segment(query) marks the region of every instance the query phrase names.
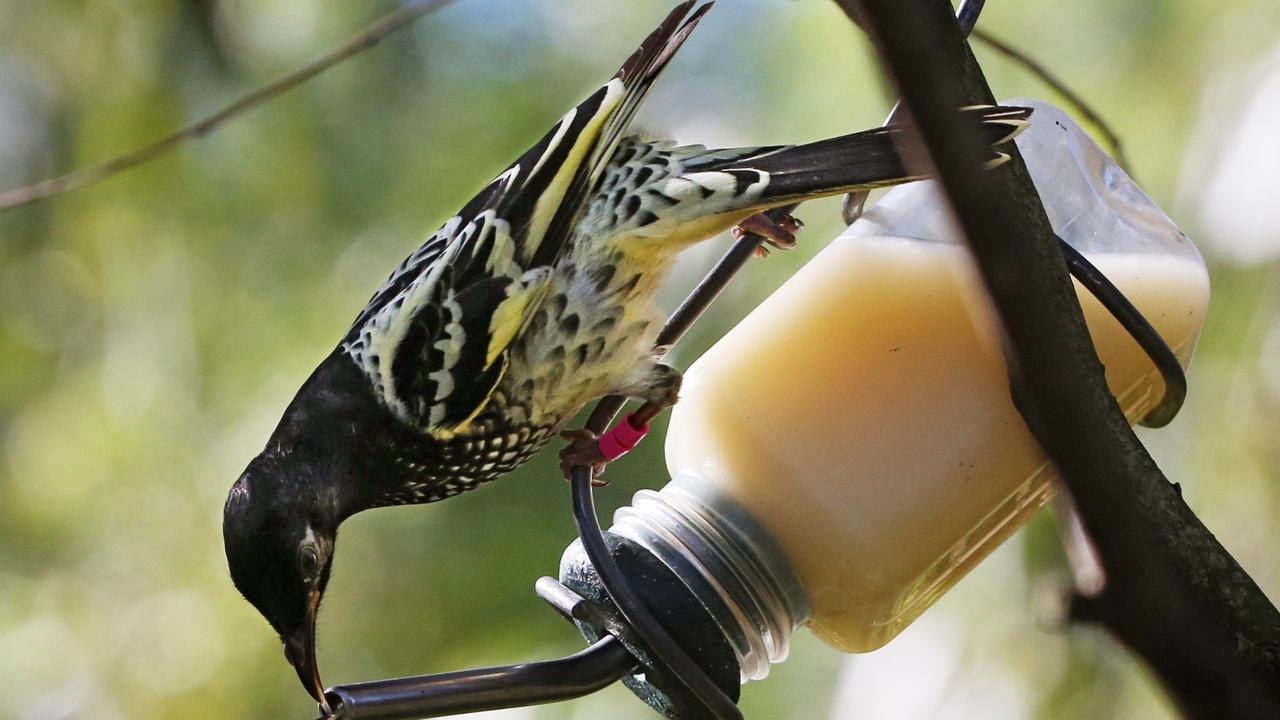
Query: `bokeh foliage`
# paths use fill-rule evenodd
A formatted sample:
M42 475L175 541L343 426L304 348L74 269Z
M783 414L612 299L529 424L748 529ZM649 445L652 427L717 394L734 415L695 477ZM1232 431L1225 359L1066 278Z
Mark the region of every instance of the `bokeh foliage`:
M374 49L170 156L88 189L0 216L0 718L309 717L310 708L267 625L233 591L221 551L220 512L225 490L265 439L292 394L396 261L618 64L667 8L666 1L459 0ZM1196 510L1272 597L1280 597L1280 440L1280 209L1261 202L1231 216L1262 234L1249 253L1203 199L1280 187L1280 152L1228 167L1220 159L1275 145L1247 135L1243 115L1280 108L1280 8L1272 0L1132 2L990 2L983 26L1033 53L1097 105L1126 141L1139 180L1206 250L1215 292L1183 415L1168 429L1143 435ZM0 187L12 187L111 156L183 125L337 42L394 4L267 0L84 2L0 2ZM378 510L348 523L321 626L321 667L330 683L552 656L579 648L575 634L532 596L533 579L553 572L572 531L567 490L547 455L514 476L439 506ZM802 634L772 677L743 691L749 717L1154 717L1171 712L1142 669L1098 633L1057 629L1042 610L1064 579L1052 518L1044 512L896 642L867 657L845 657ZM640 128L706 144L799 142L876 125L888 104L865 42L825 0L721 0L642 111ZM685 365L839 230L837 204L828 200L801 212L809 225L798 250L753 263L674 357ZM657 436L611 471L602 511L666 480ZM626 692L615 688L584 701L509 714L513 718L650 717ZM1044 96L1046 91L1023 71L979 50L998 94ZM670 307L724 246L722 239L690 252L663 300Z

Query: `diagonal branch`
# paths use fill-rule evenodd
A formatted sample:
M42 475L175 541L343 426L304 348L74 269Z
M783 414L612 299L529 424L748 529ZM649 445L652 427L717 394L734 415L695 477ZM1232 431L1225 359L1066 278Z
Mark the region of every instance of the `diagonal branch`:
M334 66L373 47L386 37L424 15L445 6L451 0L411 0L398 9L383 16L337 47L288 73L280 78L241 97L216 112L162 138L98 164L76 170L66 174L0 193L0 212L42 200L96 183L161 156L187 140L203 137L235 117L301 84Z
M957 29L947 0L861 0L861 10L881 57L910 112L968 242L1006 331L1018 405L1036 438L1059 469L1105 571L1106 584L1097 596L1076 601L1075 616L1102 624L1150 665L1180 708L1191 717L1280 718L1280 612L1183 502L1176 485L1169 483L1136 437L1109 391L1051 227L1022 158L1011 148L1011 161L992 173L981 170L985 150L974 132L957 121L957 107L975 102L992 102L990 89ZM852 15L856 0L836 0Z

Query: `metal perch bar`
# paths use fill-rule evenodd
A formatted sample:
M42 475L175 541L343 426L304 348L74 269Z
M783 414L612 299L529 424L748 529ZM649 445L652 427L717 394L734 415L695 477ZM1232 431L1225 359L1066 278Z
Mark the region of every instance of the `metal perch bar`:
M325 693L334 713L324 720L394 720L429 717L531 705L567 700L595 692L613 683L631 671L636 662L620 641L610 635L574 655L551 660L338 686Z

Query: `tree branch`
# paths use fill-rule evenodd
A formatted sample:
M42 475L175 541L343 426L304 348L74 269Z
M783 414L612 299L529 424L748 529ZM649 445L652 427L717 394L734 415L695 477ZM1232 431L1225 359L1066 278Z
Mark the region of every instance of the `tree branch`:
M76 170L66 174L0 193L0 212L51 197L96 183L161 156L187 140L203 137L233 118L301 84L334 66L373 47L386 37L424 15L445 6L451 0L411 0L396 10L383 16L337 47L288 73L280 78L243 96L216 112L162 138L98 164Z
M957 107L993 99L976 61L958 33L946 0L862 0L861 8L882 59L909 110L966 237L1006 331L1017 403L1034 435L1061 472L1105 571L1106 584L1097 596L1076 602L1077 615L1101 623L1146 661L1184 712L1193 717L1280 718L1280 612L1193 514L1141 445L1108 389L1049 221L1019 153L997 171L982 172L985 149L975 131L959 122ZM836 0L853 17L857 0Z

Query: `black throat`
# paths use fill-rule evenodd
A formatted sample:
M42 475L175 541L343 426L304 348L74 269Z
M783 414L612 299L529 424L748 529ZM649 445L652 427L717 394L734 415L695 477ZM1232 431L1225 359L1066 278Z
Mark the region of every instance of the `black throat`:
M385 498L404 484L404 457L428 462L433 455L430 442L422 431L408 426L378 400L366 375L339 348L326 357L304 384L286 410L268 445L267 454L278 453L295 467L299 493L315 493L315 502L336 524L362 510L386 504Z

